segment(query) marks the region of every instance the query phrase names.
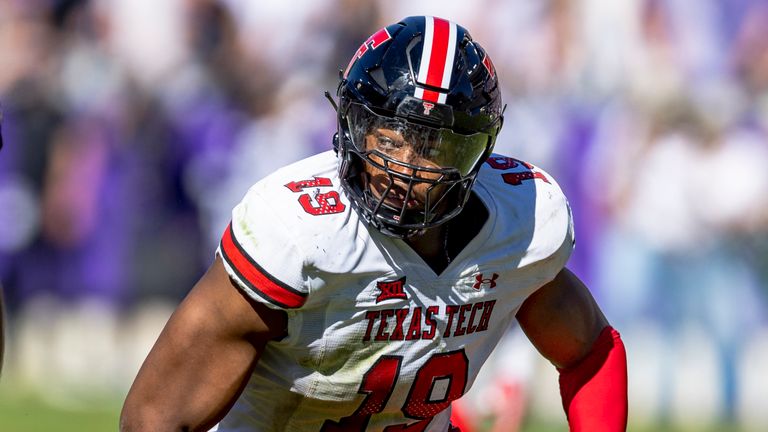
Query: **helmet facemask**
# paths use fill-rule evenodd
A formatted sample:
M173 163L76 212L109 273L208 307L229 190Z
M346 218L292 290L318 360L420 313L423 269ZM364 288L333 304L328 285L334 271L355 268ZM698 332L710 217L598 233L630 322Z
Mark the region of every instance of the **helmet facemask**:
M458 134L449 129L433 127L415 123L399 117L380 115L362 104L350 103L340 113L340 134L346 141L341 146L346 155L347 166L342 169L342 180L367 221L385 234L397 237L407 237L440 224L456 216L462 209L480 166L492 148L494 136L482 132L466 135Z

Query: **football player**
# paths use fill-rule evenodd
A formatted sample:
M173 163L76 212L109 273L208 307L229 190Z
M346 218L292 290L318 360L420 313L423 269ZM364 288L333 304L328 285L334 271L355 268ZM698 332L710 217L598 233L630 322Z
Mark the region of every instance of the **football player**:
M338 129L334 149L280 169L254 185L233 212L211 267L175 311L143 365L125 401L120 423L123 431L219 430L225 431L455 431L450 422L451 404L469 389L481 367L514 318L536 348L559 369L563 403L572 431L624 431L627 413L625 352L620 336L609 325L585 286L565 266L573 247L571 211L554 178L536 166L491 152L502 123L503 109L496 72L488 54L463 27L438 17L410 17L377 31L361 45L342 74L337 93Z

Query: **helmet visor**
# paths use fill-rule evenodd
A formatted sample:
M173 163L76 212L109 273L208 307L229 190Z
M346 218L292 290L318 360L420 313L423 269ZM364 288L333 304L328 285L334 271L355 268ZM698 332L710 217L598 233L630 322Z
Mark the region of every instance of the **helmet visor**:
M351 103L346 116L353 144L361 152L377 152L401 162L433 170L449 169L458 171L462 177L468 175L479 163L493 141L490 134L480 132L468 135L460 134L445 128L435 128L410 122L402 118L378 115L362 104Z

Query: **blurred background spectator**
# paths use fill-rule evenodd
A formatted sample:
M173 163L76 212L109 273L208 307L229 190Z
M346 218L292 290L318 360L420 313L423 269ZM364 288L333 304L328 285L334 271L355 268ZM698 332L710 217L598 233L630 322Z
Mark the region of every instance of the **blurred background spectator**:
M231 0L11 0L0 3L0 95L5 143L0 158L0 279L6 298L10 323L7 379L60 405L72 405L95 395L122 396L173 307L208 266L231 209L251 184L279 166L330 148L336 117L321 92L335 89L339 73L359 45L373 31L406 15L437 14L466 26L494 57L508 107L497 150L544 167L557 178L572 203L579 242L570 266L591 287L610 320L623 332L629 354L632 422L663 425L729 422L758 431L768 427L768 401L766 295L768 291L768 0L571 0L372 2L349 0L246 2ZM526 415L555 420L563 418L551 368L523 360L520 373L506 381ZM552 388L530 401L520 392L534 384ZM491 379L483 378L473 392L492 396Z

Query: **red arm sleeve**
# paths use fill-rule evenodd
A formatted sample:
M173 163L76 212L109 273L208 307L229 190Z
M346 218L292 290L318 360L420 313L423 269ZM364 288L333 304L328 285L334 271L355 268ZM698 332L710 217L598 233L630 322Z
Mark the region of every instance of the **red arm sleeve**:
M608 432L625 431L627 424L627 365L625 348L618 332L608 325L603 330L593 345L589 354L575 366L567 369L557 369L560 373L559 383L563 404L571 431L580 432Z

